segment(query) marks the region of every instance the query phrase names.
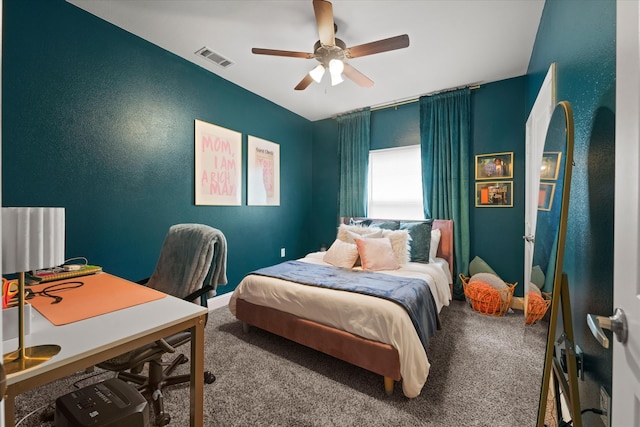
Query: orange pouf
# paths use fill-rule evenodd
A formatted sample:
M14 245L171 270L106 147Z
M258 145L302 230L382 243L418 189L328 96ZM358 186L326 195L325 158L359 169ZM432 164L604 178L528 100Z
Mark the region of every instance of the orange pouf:
M525 321L526 324L532 324L538 321L544 316L550 305L551 301L550 297L546 294L539 295L535 292L528 292L527 315Z
M474 310L482 314L496 316L503 316L510 308L514 290L517 283L512 284L504 282L506 289L497 289L491 284L484 281L479 278L470 278L463 275L459 274L462 283L465 296L468 303Z
M477 281L473 281L467 287L467 295L471 301L472 308L477 311L484 314L494 314L501 311L502 299L499 292L488 283Z

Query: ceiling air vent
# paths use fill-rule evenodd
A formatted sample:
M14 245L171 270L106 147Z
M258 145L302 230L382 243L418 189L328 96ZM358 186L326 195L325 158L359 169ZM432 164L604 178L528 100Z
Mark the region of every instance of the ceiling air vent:
M219 54L206 47L204 47L195 52L196 54L205 58L211 61L224 68L226 68L233 64L233 62Z

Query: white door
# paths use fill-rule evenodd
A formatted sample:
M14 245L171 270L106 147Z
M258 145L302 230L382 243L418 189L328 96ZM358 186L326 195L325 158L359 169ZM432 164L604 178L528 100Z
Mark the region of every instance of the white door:
M2 14L3 6L3 0L0 0L0 83L2 80L1 66L2 62L2 27L3 18ZM0 133L0 201L2 200L2 196L1 187L2 182L1 178L2 174L1 162L2 156L1 149L2 145L1 136L1 131ZM4 400L0 404L0 426L4 426ZM2 333L2 316L0 316L0 354L4 354L2 340L3 340ZM0 272L2 272L2 249L0 245ZM1 126L2 106L0 101L0 129L2 128ZM0 85L0 100L2 98L1 83ZM0 226L0 242L1 240L1 228ZM0 225L1 223L1 212L0 210Z
M628 341L625 346L613 338L612 426L640 426L640 251L638 246L640 241L640 86L640 9L636 1L617 0L616 93L615 200L614 233L614 307L619 307L625 312L629 330ZM612 313L599 313L609 315Z
M540 167L548 126L555 107L555 63L552 63L543 82L526 123L526 127L525 198L525 222L524 239L525 249L524 270L525 298L527 294L526 287L530 280L534 249L534 244L531 238L535 236L540 176ZM524 306L526 311L527 303L526 298Z

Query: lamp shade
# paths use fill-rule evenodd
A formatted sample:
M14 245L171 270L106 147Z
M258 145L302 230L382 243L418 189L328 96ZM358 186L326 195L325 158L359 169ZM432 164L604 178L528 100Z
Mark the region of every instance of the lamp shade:
M329 67L331 74L341 74L344 70L344 64L341 60L337 59L332 59L329 63Z
M65 208L23 207L18 208L2 208L2 274L22 272L53 267L63 264L65 260Z
M336 59L332 59L329 63L329 67L331 78L331 82L332 86L338 85L344 81L341 75L344 70L344 63L340 60Z
M315 82L320 83L325 72L325 68L322 64L318 64L314 69L309 72L309 74L313 79Z

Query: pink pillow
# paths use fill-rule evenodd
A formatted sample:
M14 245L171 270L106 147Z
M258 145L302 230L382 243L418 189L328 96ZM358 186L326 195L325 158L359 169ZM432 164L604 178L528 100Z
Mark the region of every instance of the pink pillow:
M357 246L363 269L372 271L381 270L394 270L399 268L400 266L394 252L389 238L354 238L355 242Z

